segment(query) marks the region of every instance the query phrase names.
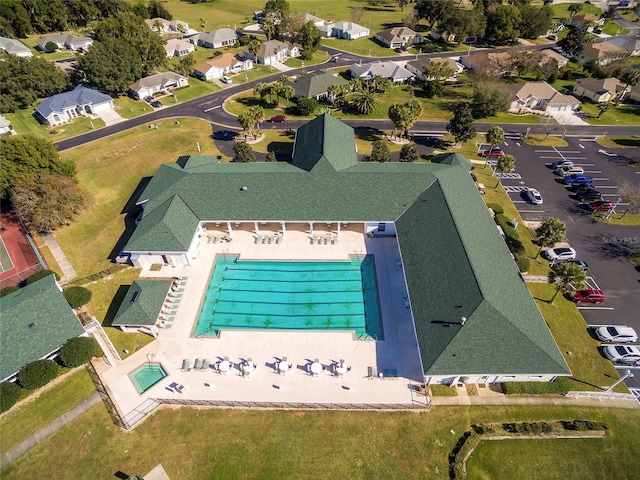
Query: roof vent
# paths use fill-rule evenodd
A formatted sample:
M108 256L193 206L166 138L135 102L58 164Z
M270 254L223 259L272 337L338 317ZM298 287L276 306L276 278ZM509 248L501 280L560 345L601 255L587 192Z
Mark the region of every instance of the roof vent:
M31 329L35 328L35 323L30 323L29 325L28 323L28 328Z
M135 291L137 292L134 292L131 299L131 303L132 303L136 302L139 296L140 292L139 291Z
M246 191L249 189L245 186L243 186L239 189L242 191Z
M461 325L464 326L467 320L467 317L463 317L465 316L461 317Z

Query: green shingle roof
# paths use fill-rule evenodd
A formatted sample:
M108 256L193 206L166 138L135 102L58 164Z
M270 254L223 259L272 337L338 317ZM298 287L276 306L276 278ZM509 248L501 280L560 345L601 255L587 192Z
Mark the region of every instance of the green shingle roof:
M162 165L141 196L141 202L146 204L142 221L125 249L130 252L184 251L195 233L197 221L395 222L406 275L424 371L427 375L514 374L541 374L566 375L570 372L469 174L470 162L459 154L445 155L440 163L356 163L353 130L326 114L313 120L298 130L293 163L219 163L206 157L189 157L180 160L180 164ZM463 328L460 323L463 316L468 318Z
M297 96L308 98L315 97L327 93L328 89L330 85L341 85L349 83L346 80L330 71L324 71L319 73L312 73L298 77L295 82L287 82L287 84L294 87Z
M148 326L155 325L156 322L172 283L171 281L149 280L135 280L129 288L116 314L112 323L113 326Z
M54 276L50 275L0 299L0 380L12 375L25 365L55 352L69 339L84 334L84 329L56 283Z
M438 163L450 165L456 165L464 168L468 171L472 171L474 167L471 161L465 157L457 153L444 153L435 156L430 160L434 163Z

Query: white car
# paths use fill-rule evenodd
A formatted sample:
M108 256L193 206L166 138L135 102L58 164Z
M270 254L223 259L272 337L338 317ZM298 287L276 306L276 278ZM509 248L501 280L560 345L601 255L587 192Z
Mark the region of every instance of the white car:
M634 343L638 340L638 336L633 328L624 326L604 326L596 329L595 332L596 336L603 342L616 343Z
M624 365L640 365L640 349L636 346L617 345L615 346L608 346L603 348L604 355L614 363Z
M232 83L232 79L231 78L227 76L223 76L222 78L221 76L221 81L225 83L230 84Z
M543 203L543 200L538 190L534 188L528 188L526 192L527 197L529 201L533 204L539 205Z
M543 254L549 261L556 262L570 260L574 260L576 257L576 252L573 248L565 247L556 247L545 251Z
M562 161L553 162L552 164L552 168L555 169L566 166L573 166L573 162L569 160L560 160Z

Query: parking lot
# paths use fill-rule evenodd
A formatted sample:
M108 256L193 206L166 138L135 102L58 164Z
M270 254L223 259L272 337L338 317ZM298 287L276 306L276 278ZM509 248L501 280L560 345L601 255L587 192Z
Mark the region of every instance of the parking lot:
M578 306L588 325L629 325L640 333L640 269L636 269L627 259L629 253L640 249L640 226L617 226L593 220L590 213L578 201L570 197L569 188L561 183L561 177L553 173L550 164L555 161L570 160L576 165L582 167L585 175L594 179L593 186L603 194L603 199L616 203L618 199L618 186L623 180L640 186L640 169L627 167L628 159L640 162L640 151L633 149L606 150L591 140L574 138L568 139L569 145L563 148L530 146L515 137L506 139L503 150L516 158L515 172L503 175L502 183L525 221L541 221L548 217L557 217L567 224L567 240L577 252L577 258L589 264L589 274L606 295L606 301L598 305L586 304ZM540 205L534 205L528 202L525 192L528 187L537 188L544 202ZM633 368L637 378L628 380L628 384L640 387L640 368ZM615 211L622 214L626 208L619 204Z

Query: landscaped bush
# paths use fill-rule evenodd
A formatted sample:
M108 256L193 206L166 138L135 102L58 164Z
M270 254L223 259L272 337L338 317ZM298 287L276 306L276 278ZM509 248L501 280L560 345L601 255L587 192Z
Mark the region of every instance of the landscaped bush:
M21 394L21 390L20 386L15 383L9 382L2 382L0 385L0 413L9 410L19 399Z
M508 395L548 395L552 394L565 395L570 389L571 383L568 377L559 377L553 382L507 382L502 384L503 392Z
M523 243L517 238L512 237L508 235L507 236L506 243L510 251L515 255L519 254L523 254L525 252L525 248Z
M9 286L1 289L0 290L0 298L10 294L20 289L16 286Z
M72 286L65 289L63 293L66 299L72 308L76 309L81 307L86 304L90 301L92 296L92 292L85 287L77 286Z
M608 428L606 424L602 422L596 422L585 420L576 420L570 421L561 421L562 425L565 430L583 431L606 430Z
M528 272L530 267L530 262L529 258L525 255L521 253L517 253L519 254L515 254L516 263L520 272L525 273L523 272Z
M26 283L29 285L35 282L52 274L54 274L56 279L56 280L60 280L60 275L55 272L51 270L44 269L35 273L27 279Z
M513 238L519 241L519 236L515 228L510 224L511 220L506 215L502 214L496 214L495 219L496 223L501 226L505 234L509 238Z
M314 98L300 98L297 103L297 110L299 115L304 116L308 116L312 114L318 107L318 101Z
M505 423L502 425L504 430L510 433L516 433L528 435L538 435L550 433L553 431L553 426L545 422L522 422L518 423Z
M465 457L474 446L479 435L474 431L466 431L459 440L449 456L449 471L451 479L462 479L466 477L463 470L463 461Z
M95 356L101 355L101 349L93 337L76 337L68 340L62 347L60 353L60 358L64 366L69 367L74 367L82 365L90 361Z
M30 390L39 388L45 385L56 377L60 368L53 360L37 360L22 367L18 374L18 379L21 386L26 389Z
M505 213L503 207L499 204L493 203L489 203L488 202L487 207L494 211L495 214L497 215Z

